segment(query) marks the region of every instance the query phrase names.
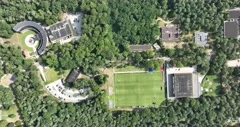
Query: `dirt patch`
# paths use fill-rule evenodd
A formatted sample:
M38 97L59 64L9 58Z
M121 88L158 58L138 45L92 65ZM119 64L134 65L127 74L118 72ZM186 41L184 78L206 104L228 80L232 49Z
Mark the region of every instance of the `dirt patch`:
M163 42L164 47L170 49L174 49L175 47L182 48L185 43L183 42L177 42L179 43L173 42Z
M156 24L157 24L159 28L161 28L165 26L172 25L172 24L174 21L175 20L169 21L167 21L163 19L160 17L159 16L156 20Z
M160 21L166 24L172 24L170 23L174 22L175 19L171 21L167 21L163 19L160 17L159 18L158 16L157 21Z
M183 41L188 40L189 41L193 41L194 34L193 33L190 33L182 35L181 40Z
M112 68L106 68L102 69L99 70L101 70L103 74L105 74L109 76L107 81L103 86L102 88L106 90L108 90L108 87L113 87L114 83L114 69Z
M2 38L1 40L0 38L0 43L3 44L5 42L11 42L9 44L11 45L20 46L20 42L21 34L19 33L15 33L10 37L12 38L6 39Z
M113 89L113 87L110 87L109 86L108 91L109 96L113 95L114 94Z
M209 82L209 86L212 86L213 84L213 82Z
M16 77L14 75L10 74L5 74L0 80L0 85L2 85L6 87L10 87L8 86L16 81Z
M81 73L77 78L78 79L90 79L89 76L85 75Z

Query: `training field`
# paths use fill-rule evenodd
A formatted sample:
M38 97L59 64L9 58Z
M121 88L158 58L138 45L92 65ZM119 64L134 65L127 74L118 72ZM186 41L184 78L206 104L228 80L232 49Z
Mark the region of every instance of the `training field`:
M115 73L114 76L114 102L115 108L119 107L123 108L124 107L147 106L145 107L152 106L159 106L165 99L165 92L163 80L163 73L161 72L148 73L142 72L144 73Z

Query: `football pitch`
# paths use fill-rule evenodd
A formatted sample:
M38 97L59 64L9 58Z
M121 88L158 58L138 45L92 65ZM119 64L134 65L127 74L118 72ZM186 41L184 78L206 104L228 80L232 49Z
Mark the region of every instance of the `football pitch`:
M148 107L153 106L159 106L165 99L165 89L163 81L163 73L161 72L155 72L153 73L115 73L114 76L114 102L115 108L133 107L140 106Z

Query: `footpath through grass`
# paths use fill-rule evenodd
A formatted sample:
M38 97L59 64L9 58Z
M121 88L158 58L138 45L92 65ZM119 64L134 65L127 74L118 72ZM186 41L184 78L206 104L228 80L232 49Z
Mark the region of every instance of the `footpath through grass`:
M133 73L115 74L115 78L114 91L115 100L114 101L115 108L120 107L122 108L127 107L131 107L142 106L146 107L153 106L159 106L165 99L165 92L163 80L163 74L160 72L155 72L153 73Z
M221 85L219 81L217 76L213 75L209 75L205 76L205 77L202 84L203 90L203 92L206 94L204 95L213 96L217 96L219 92Z

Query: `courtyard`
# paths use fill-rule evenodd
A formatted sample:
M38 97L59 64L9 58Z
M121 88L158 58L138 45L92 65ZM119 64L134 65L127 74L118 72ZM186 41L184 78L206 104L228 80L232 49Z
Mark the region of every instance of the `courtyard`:
M34 48L36 49L38 46L38 41L37 41L34 39L36 35L36 34L35 32L30 30L26 30L26 32L25 30L21 36L20 41L21 48L30 52L34 52Z

